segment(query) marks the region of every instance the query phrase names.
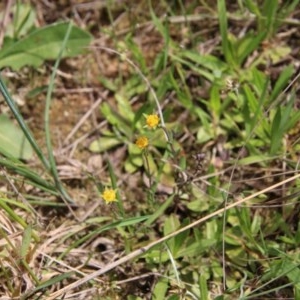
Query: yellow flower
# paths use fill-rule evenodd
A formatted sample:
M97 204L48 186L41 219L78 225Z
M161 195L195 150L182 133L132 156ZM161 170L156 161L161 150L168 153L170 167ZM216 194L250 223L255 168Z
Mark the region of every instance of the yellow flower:
M101 195L105 202L108 203L117 201L116 196L116 191L110 188L105 188L104 192Z
M159 115L153 114L149 115L145 115L146 119L146 123L149 128L152 129L152 128L155 129L158 125L160 120L158 116Z
M138 137L135 144L141 149L145 149L147 147L149 143L148 138L144 136L139 136L141 137Z

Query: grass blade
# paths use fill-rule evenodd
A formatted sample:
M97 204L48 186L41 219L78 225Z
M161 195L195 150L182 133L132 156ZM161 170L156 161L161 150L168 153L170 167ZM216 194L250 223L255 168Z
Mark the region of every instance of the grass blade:
M50 165L47 159L41 150L31 132L27 126L14 101L11 97L1 76L0 74L0 90L3 96L5 101L9 107L14 116L23 132L26 138L30 144L40 160L48 171L50 170Z
M218 9L219 23L220 31L222 39L222 45L223 55L224 55L227 62L233 66L237 65L236 64L235 60L234 60L230 45L230 42L228 38L228 32L227 17L226 4L224 0L218 0Z
M26 256L28 252L30 245L32 234L32 226L30 225L28 225L25 229L23 233L22 244L21 243L20 254L21 258L26 259Z
M51 99L52 93L54 89L54 82L58 67L63 54L67 44L68 39L70 35L72 28L72 23L70 22L66 32L65 37L63 42L57 59L54 66L51 76L46 98L45 117L45 133L46 141L48 156L50 164L50 170L53 177L55 181L55 184L64 199L71 203L75 203L74 202L64 189L59 178L58 172L56 166L55 158L54 158L51 140L50 127L50 122L49 118L50 114Z

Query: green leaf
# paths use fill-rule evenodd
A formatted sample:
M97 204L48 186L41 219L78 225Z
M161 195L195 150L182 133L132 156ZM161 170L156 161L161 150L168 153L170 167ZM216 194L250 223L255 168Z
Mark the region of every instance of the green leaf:
M34 25L36 18L36 14L35 10L29 5L27 4L23 4L19 3L13 6L11 10L11 14L12 13L14 18L13 22L10 22L7 27L5 33L6 37L18 38L21 36L26 34ZM3 20L4 16L4 10L0 14L0 19Z
M106 103L103 103L100 108L101 112L105 117L109 123L117 128L118 128L118 130L125 134L129 139L132 138L132 131L130 126L130 122L129 120L124 118L119 112L119 111L114 110L111 106Z
M177 252L175 257L176 259L180 257L196 257L202 253L206 251L210 248L215 245L217 241L214 239L204 239L200 241L196 241L187 246L183 247Z
M112 136L111 137L107 136L104 136L92 142L89 147L89 150L93 152L100 152L98 153L104 152L110 149L123 143L123 142L117 139L116 137Z
M290 128L294 121L293 114L293 106L294 102L293 97L288 103L286 107L278 107L275 115L273 119L271 131L271 144L270 151L271 155L274 155L279 148L282 142L282 139L287 130ZM295 115L298 117L298 113L296 111Z
M164 236L176 231L180 227L180 223L177 215L172 214L165 220L164 227L163 232L164 230ZM170 250L172 254L174 254L176 250L176 247L175 238L171 238L167 243Z
M219 88L217 86L213 86L211 89L210 94L210 107L212 111L213 116L218 119L220 118L221 110L221 104Z
M57 276L56 276L42 283L38 286L32 290L28 293L24 294L21 298L21 300L29 299L33 295L40 291L42 291L47 288L53 286L57 283L62 281L70 277L75 273L73 272L68 272L61 275Z
M150 5L150 12L152 19L153 23L162 36L163 36L165 44L164 43L163 52L163 69L166 69L168 57L169 49L171 42L168 26L165 26L160 19L156 16L154 11L152 7L152 5ZM149 3L151 4L151 0Z
M239 62L240 66L244 61L252 52L258 48L259 44L263 41L266 36L266 32L261 32L258 34L250 33L248 34L242 39L236 43L237 45L238 62Z
M290 79L294 72L294 67L291 65L289 65L282 71L273 89L270 97L272 102L274 100L282 93L282 92L287 85Z
M210 55L202 55L195 51L190 51L186 50L181 53L183 57L188 59L197 64L210 70L215 72L218 70L219 75L221 75L221 71L222 72L227 69L227 65L219 59L217 57Z
M245 4L248 9L249 9L251 13L255 14L255 15L260 17L261 15L260 11L257 4L255 3L253 2L255 1L249 0L245 0Z
M192 201L191 201L187 204L187 208L192 211L195 212L201 212L205 211L209 209L209 205L207 201L203 201L206 200L208 200L203 197L200 198Z
M239 160L238 163L240 165L248 165L256 163L263 163L267 161L273 159L267 156L261 155L253 155Z
M28 252L28 250L30 246L31 239L32 233L32 226L30 225L28 225L25 229L23 234L22 243L20 250L20 256L23 258L25 258Z
M169 206L172 202L174 197L174 195L171 195L154 213L146 220L145 224L146 226L150 226L156 219L160 217Z
M143 157L141 154L141 150L134 144L130 143L128 146L128 153L129 155L125 162L125 168L126 172L130 173L130 174L134 172L137 168L142 166L143 164Z
M20 129L14 125L14 123L5 115L0 115L0 153L4 154L5 156L22 159L30 159L32 156L32 149L29 143Z
M33 99L37 97L39 95L45 92L47 92L48 88L48 86L46 85L41 86L37 87L32 90L31 90L26 94L26 98L29 99Z
M0 51L0 68L7 66L17 70L26 65L37 67L41 65L45 59L56 59L58 55L68 27L68 23L58 23L41 28L36 30L29 35L8 47L5 48ZM89 33L73 25L67 45L62 57L68 57L75 56L83 52L84 48L88 46L92 38Z
M214 81L215 77L220 77L221 74L220 73L218 69L216 72L216 76L214 76L214 74L212 72L208 71L200 66L199 67L193 62L187 61L189 60L183 59L181 57L181 52L180 55L179 55L175 55L171 54L171 58L172 58L174 62L179 63L187 67L196 72L207 79L208 80L212 82Z
M263 22L264 30L266 30L269 36L270 36L275 33L277 26L276 22L278 22L276 15L278 8L278 0L272 0L274 1L270 1L264 2L263 9L263 14L266 18L263 19Z
M153 293L152 299L155 300L157 300L164 299L168 288L168 279L163 277L161 277L158 281L154 288Z
M226 60L230 65L235 66L237 62L235 61L233 52L234 50L232 46L232 44L228 36L228 27L227 16L226 1L224 0L219 0L217 1L218 7L218 11L219 23L220 31L222 39L222 47L223 53L226 59Z
M177 215L172 214L165 220L164 227L164 236L165 236L174 232L180 227L180 223Z
M208 296L208 290L207 286L208 286L207 280L203 274L200 274L199 279L199 286L202 300L203 299L209 299Z
M279 148L282 141L281 119L281 109L279 106L274 117L272 124L271 133L271 141L270 154L273 155L275 154L278 148Z

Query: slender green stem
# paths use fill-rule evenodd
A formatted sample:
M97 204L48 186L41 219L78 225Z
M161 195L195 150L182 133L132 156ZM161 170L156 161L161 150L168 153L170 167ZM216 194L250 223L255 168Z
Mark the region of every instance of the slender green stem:
M118 189L117 183L117 179L114 172L113 167L110 161L108 159L108 166L111 182L113 189L115 189L117 194L117 199L118 199L117 203L119 211L121 214L122 218L125 218L125 212L122 200L120 193Z

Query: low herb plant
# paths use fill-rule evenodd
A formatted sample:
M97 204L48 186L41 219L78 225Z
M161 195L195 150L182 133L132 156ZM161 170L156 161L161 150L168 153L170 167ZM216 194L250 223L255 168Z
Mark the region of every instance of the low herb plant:
M45 154L29 128L2 78L0 89L20 129L7 117L0 118L1 126L11 126L10 132L0 129L0 136L11 148L0 145L3 179L11 187L1 193L1 293L7 297L25 299L56 299L77 292L80 296L89 294L94 299L195 299L298 299L300 292L299 246L300 230L298 218L299 203L298 145L299 121L297 81L300 76L293 64L293 48L281 33L287 31L291 41L299 23L295 17L298 1L247 1L230 4L223 0L219 0L214 4L178 1L176 5L163 1L156 7L152 1L142 1L136 12L147 8L146 22L140 24L140 36L150 31L160 44L150 65L136 35L136 21L119 34L114 16L118 10L131 17L131 8L107 2L105 8L110 24L102 32L114 46L92 44L84 55L95 57L100 54L118 64L118 72L111 77L98 73L100 83L109 96L100 104L99 110L104 124L87 146L90 153L100 153L104 159L103 171L99 176L85 170L86 181L80 183L86 186L92 182L95 197L84 206L71 196L74 186L62 182L58 170L50 128L50 110L60 62L80 39L88 43L92 35L68 23L33 30L34 11L18 3L23 22L15 22L14 35L7 34L6 44L0 52L0 65L19 70L24 64L24 47L29 44L30 55L35 55L43 44L33 45L34 38L47 36L56 52L51 56L43 55L26 63L36 68L46 59L56 59L47 88L45 111ZM47 226L41 222L48 219L44 207L52 213L62 210L64 214ZM33 152L42 165L38 168L30 168L26 163ZM217 37L213 39L200 30L197 22L208 25L206 29ZM15 142L12 135L18 136L24 143ZM58 33L60 40L50 39ZM291 56L290 64L282 63ZM126 35L122 42L118 34ZM163 17L161 11L168 11Z

